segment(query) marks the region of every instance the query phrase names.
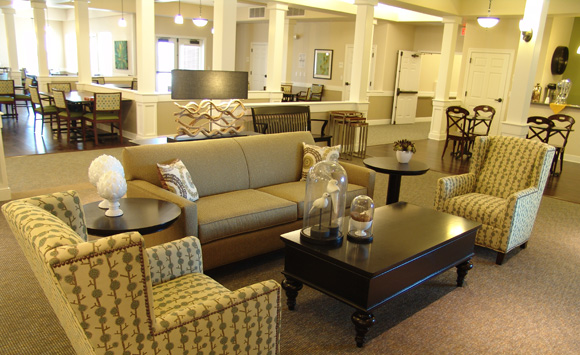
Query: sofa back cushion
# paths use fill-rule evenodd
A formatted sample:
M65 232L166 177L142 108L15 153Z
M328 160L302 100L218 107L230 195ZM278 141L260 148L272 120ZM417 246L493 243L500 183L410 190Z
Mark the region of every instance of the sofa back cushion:
M159 145L147 145L127 147L123 150L122 160L125 171L125 176L128 181L135 180L144 180L161 187L161 183L158 174L157 163L167 163L177 158L181 160L187 168L198 191L200 197L249 188L249 179L245 156L237 142L232 138L225 138L221 139L214 139L163 144Z
M303 142L310 144L315 144L311 132L303 131L305 132L294 132L263 135L236 138L236 141L240 146L246 157L249 177L250 188L254 189L272 185L296 181L300 180L302 167L303 155Z

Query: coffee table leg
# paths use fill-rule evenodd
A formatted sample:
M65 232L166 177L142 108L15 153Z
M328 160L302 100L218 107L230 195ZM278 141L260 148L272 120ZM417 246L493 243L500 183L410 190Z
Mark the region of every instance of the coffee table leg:
M287 305L289 310L295 310L296 300L299 291L302 289L303 285L302 283L293 279L287 278L282 281L282 287L285 291L287 298Z
M457 266L457 275L458 273L457 280L457 285L458 287L462 287L464 282L465 276L467 275L468 271L472 269L473 267L473 263L472 265L471 259L468 260L458 265Z
M373 314L358 310L353 313L351 319L355 326L356 333L355 340L358 348L363 347L365 339L365 336L369 329L375 322L375 318Z
M401 175L393 174L389 174L388 186L386 202L387 206L389 204L395 203L399 201L399 197L401 182Z

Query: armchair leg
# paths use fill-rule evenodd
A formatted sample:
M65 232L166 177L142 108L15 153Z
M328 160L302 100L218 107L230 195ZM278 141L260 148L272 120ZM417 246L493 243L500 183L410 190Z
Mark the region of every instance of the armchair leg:
M498 252L496 260L496 264L498 265L502 265L503 262L506 254L504 253Z
M527 246L527 242L526 242L521 245L520 246L521 249L525 249Z

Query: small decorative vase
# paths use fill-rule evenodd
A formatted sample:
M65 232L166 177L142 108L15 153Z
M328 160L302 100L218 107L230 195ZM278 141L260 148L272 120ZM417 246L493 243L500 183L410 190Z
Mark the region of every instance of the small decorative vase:
M126 194L127 186L125 178L115 171L110 170L103 174L100 178L97 184L97 193L108 201L108 208L104 215L111 217L117 217L123 215L123 211L119 208L120 204L119 199Z
M407 163L409 162L413 155L413 152L407 151L396 151L396 157L399 163L403 163L401 164Z

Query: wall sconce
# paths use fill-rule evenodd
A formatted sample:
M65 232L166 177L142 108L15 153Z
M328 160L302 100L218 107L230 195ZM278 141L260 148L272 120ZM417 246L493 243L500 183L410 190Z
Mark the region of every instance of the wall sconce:
M529 42L532 38L533 34L533 30L531 25L526 21L523 18L519 23L519 28L522 34L522 38L525 42Z

